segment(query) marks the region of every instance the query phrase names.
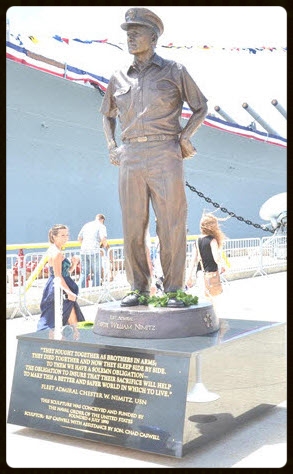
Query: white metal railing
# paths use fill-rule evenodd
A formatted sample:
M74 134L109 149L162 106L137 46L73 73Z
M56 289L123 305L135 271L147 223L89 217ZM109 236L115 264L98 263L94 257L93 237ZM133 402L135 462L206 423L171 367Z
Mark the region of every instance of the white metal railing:
M261 242L261 269L263 270L276 267L281 265L287 262L287 236L282 235L268 238L263 238Z
M244 239L230 240L226 240L224 244L224 251L227 257L229 263L229 267L228 269L229 273L236 273L242 271L246 271L247 272L252 271L256 271L260 267L261 259L260 260L261 252L261 238L247 238L249 239L242 238Z
M267 238L229 239L225 240L224 247L224 251L227 257L228 265L227 274L231 275L246 272L246 273L253 272L253 276L258 274L262 275L266 275L269 269L286 268L287 262L287 235L281 236L274 236Z
M224 243L224 253L226 257L227 267L225 274L225 280L230 277L235 278L241 278L244 273L254 276L258 274L265 275L270 271L284 271L287 267L287 235L261 238L227 239ZM46 259L46 251L36 252L7 254L6 272L7 276L7 309L11 319L19 312L25 317L31 314L28 307L35 302L39 305L44 287L49 275L49 268ZM124 245L115 245L106 251L102 249L93 259L90 263L98 266L100 280L98 286L94 281L91 274L86 275L86 282L85 287L79 289L80 299L86 301L90 298L94 304L103 301L115 300L117 292L126 291L130 288L126 278L124 260ZM188 240L186 250L186 268L189 267L194 241ZM65 249L65 256L70 258L74 255L80 257L80 247ZM79 264L71 276L80 286L81 265Z

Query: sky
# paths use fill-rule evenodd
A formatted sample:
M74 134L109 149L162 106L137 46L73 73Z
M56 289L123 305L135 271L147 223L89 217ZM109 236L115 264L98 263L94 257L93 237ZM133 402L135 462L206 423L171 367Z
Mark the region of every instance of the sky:
M159 7L147 7L156 13L163 21L165 29L162 39L173 41L208 42L222 46L228 45L235 46L261 46L265 44L269 46L286 46L287 33L286 29L287 11L281 7L260 7L256 6L248 7L238 7L219 6L197 7L161 6ZM97 39L114 35L121 38L121 42L125 40L125 33L119 26L124 20L124 15L129 7L107 7L103 6L91 7L66 7L62 6L56 7L26 7L10 7L7 12L11 29L16 30L20 33L39 34L54 34L82 37L82 39Z
M206 52L202 55L192 56L189 50L172 51L178 61L187 66L209 101L210 112L214 112L214 106L218 105L241 125L248 125L253 119L242 107L242 103L247 102L254 111L282 136L286 136L286 121L271 104L271 100L277 99L286 111L286 78L287 54L281 49L287 47L287 12L282 6L236 6L232 7L224 6L190 7L180 6L146 6L161 18L164 24L164 34L159 38L158 47L171 43L178 46L191 45L208 45L214 48L248 48L277 47L278 52L253 54L245 53L216 54ZM102 6L92 7L61 6L57 7L25 7L9 7L6 15L9 20L9 26L11 34L33 35L37 37L57 35L71 39L76 38L83 40L106 39L110 42L126 44L126 33L120 26L124 21L124 16L129 6L109 7ZM161 48L167 56L172 53L165 48ZM109 67L112 67L109 57Z

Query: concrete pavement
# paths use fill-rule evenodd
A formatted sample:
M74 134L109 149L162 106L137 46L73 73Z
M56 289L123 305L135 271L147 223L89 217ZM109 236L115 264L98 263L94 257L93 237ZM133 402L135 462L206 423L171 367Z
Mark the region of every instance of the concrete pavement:
M167 468L181 468L186 467L205 468L276 468L283 467L287 460L287 421L286 400L264 414L244 424L218 439L190 452L180 459L132 450L75 438L43 432L15 425L7 424L6 453L6 463L12 468ZM224 318L286 322L287 308L287 272L281 272L276 274L232 281L226 285L218 307L219 317ZM39 314L27 320L22 317L7 320L7 413L9 404L17 344L16 335L35 332ZM81 308L87 320L95 320L96 306L92 305Z

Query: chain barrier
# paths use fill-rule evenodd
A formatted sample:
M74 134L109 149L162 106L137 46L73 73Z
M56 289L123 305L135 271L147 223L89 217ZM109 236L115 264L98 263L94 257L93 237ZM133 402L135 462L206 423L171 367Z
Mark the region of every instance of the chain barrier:
M251 225L255 227L255 228L259 228L263 230L271 233L274 234L273 230L264 225L256 224L249 220L245 219L241 216L237 216L234 212L228 211L225 207L221 207L217 202L213 202L211 198L205 196L202 192L198 191L195 187L191 185L186 181L186 186L188 186L192 192L194 192L198 194L198 196L205 199L205 201L211 204L216 208L220 209L221 211L230 215L230 216L235 218L247 224L247 225Z

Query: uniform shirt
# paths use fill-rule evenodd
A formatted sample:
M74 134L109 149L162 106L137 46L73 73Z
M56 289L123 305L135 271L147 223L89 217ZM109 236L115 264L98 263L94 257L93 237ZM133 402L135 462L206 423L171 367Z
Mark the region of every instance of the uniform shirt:
M100 244L103 237L106 237L106 230L105 232L106 227L102 224L95 220L85 224L82 228L78 235L78 239L82 237L81 248L81 252L92 252L100 250Z
M194 113L207 100L198 87L184 66L172 60L166 60L154 53L147 66L139 72L134 63L130 66L114 73L110 79L100 110L105 116L112 118L119 116L122 140L143 136L163 134L178 135L182 131L180 120L184 101L188 103L190 108Z

